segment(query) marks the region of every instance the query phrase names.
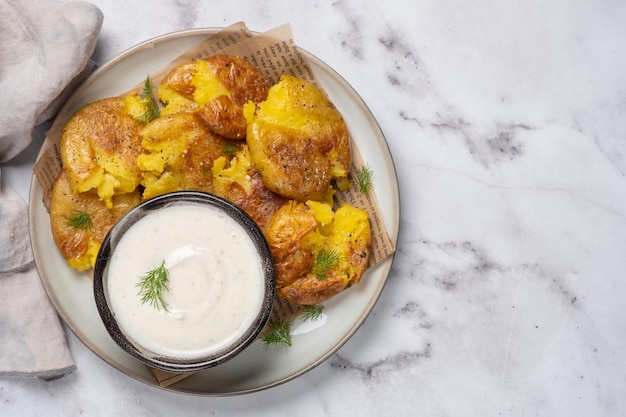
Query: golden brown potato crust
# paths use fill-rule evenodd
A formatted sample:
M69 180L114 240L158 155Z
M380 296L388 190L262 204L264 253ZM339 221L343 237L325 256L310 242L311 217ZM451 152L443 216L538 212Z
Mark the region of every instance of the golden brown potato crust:
M224 148L230 145L237 146L238 142L234 142L212 132L198 117L190 113L176 113L153 120L139 131L143 146L146 152L138 158L139 165L143 173L144 197L148 198L168 192L182 190L196 190L208 192L213 192L211 169L215 159L224 156Z
M90 241L101 243L114 223L125 213L140 202L140 192L127 193L113 198L113 207L109 210L94 192L74 193L66 173L61 171L54 183L51 196L50 209L50 219L52 232L54 240L61 253L67 260L76 262L80 270L88 269L92 267L88 259L83 259L90 248ZM87 213L91 221L91 226L86 228L76 228L71 226L69 220L76 212Z
M316 305L325 301L344 290L348 286L345 281L345 277L340 274L332 271L323 281L313 274L309 274L299 279L287 286L283 287L278 290L279 295L288 300L296 304L303 305Z
M96 101L81 108L67 122L63 129L60 144L62 163L74 191L81 192L96 189L103 200L108 201L115 191L130 192L140 183L140 171L137 165L137 156L143 151L137 132L139 127L136 121L126 112L124 99L116 97Z
M237 139L243 139L246 135L247 124L243 114L243 105L250 101L257 103L265 100L270 87L269 83L260 71L252 64L240 57L229 55L216 55L206 60L216 77L230 92L230 96L219 96L200 107L197 113L215 132L228 138Z
M287 200L283 197L273 192L266 187L259 172L250 161L246 145L242 144L238 152L233 155L232 159L224 157L224 166L213 169L214 187L214 193L232 202L248 213L260 227L263 231L274 215Z
M273 192L266 187L263 182L260 173L255 169L250 169L248 172L252 186L249 192L246 192L244 188L237 184L232 183L224 193L223 197L234 203L245 211L252 217L263 231L274 215L286 201L285 198Z
M171 88L190 100L193 100L195 88L192 82L193 77L196 73L196 62L187 62L177 66L168 73L161 82L161 86L166 86Z
M266 185L272 190L290 199L299 201L320 200L330 190L332 178L345 178L349 172L351 159L349 133L343 118L324 93L308 82L291 76L283 76L278 84L271 88L267 100L259 104L253 115L246 112L248 124L247 142L250 148L252 160L262 173Z
M303 204L298 204L294 201L289 201L279 209L266 229L265 234L272 252L275 264L277 287L280 288L290 284L310 272L314 261L314 256L311 250L303 247L301 241L304 236L316 229L317 222L310 208Z
M224 89L223 94L219 92L203 91L202 96L213 97L205 103L200 102L196 114L216 133L230 139L243 139L246 135L246 121L243 115L243 105L249 101L256 103L264 100L270 87L269 83L260 71L253 65L241 57L230 55L218 55L203 59L208 65L212 77L219 82L219 87ZM180 64L166 75L161 85L171 88L188 99L199 101L195 91L205 88L210 89L216 86L209 83L205 86L202 82L195 78L199 71L197 62Z
M277 288L280 296L293 303L304 305L314 305L322 302L354 284L358 283L368 266L371 241L371 233L367 213L362 210L345 205L334 211L332 223L323 226L319 224L312 209L306 205L292 200L285 204L276 214L270 223L265 234L273 254L276 267ZM321 272L316 269L316 262L323 252L337 254L336 260Z

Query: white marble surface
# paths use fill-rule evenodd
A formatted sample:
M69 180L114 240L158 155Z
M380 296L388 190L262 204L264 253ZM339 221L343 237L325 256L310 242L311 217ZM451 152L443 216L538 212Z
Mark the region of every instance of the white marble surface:
M373 1L351 0L296 2L284 0L227 2L180 0L145 2L97 0L105 19L95 57L100 64L146 38L181 29L223 26L242 20L253 30L263 31L289 21L298 44L333 66L362 96L378 120L389 142L400 182L402 214L397 254L389 281L377 305L357 334L326 362L294 381L262 392L227 398L194 397L163 391L135 381L98 359L71 334L67 335L78 367L74 374L53 382L23 379L0 378L0 414L15 416L205 416L209 415L272 416L296 413L301 416L617 416L626 413L626 278L626 3L617 0L551 1ZM3 177L26 197L36 143L25 154L2 168Z

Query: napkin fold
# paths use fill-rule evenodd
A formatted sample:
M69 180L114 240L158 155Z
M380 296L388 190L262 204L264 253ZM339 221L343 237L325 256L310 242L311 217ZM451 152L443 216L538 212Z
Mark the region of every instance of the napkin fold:
M2 335L0 342L0 375L9 375L32 376L48 379L58 378L72 372L75 368L71 355L68 349L64 330L55 311L46 294L34 264L29 237L27 206L19 195L11 189L3 186L0 190L0 327Z
M74 88L96 67L90 59L102 25L103 15L95 5L79 1L62 2L55 0L1 0L0 6L0 102L0 163L9 161L31 143L34 127L54 116ZM34 264L29 237L27 206L17 193L3 182L0 176L0 375L34 376L49 379L57 378L72 372L75 368L63 328L42 284Z
M3 110L0 114L0 162L7 161L16 155L30 143L33 127L51 117L62 104L63 92L74 79L90 69L88 64L102 24L103 17L101 11L93 5L79 1L61 2L54 0L1 0L0 6L0 105Z

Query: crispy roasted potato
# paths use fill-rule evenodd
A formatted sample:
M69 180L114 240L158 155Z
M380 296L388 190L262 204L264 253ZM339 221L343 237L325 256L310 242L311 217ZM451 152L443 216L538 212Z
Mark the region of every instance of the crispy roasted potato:
M111 208L113 195L133 192L140 182L141 178L140 171L137 165L137 157L143 150L137 133L139 126L137 122L128 112L124 98L109 98L90 103L79 110L65 123L60 142L60 150L63 166L74 192L79 193L94 190L107 207Z
M371 233L367 213L360 209L347 205L342 206L333 213L332 208L327 204L311 201L305 204L289 201L277 212L266 229L265 234L273 254L276 267L278 293L284 298L294 303L304 305L314 305L320 303L337 294L346 288L359 282L368 265L371 245Z
M50 204L50 216L51 228L54 240L62 255L68 262L69 266L81 271L93 268L99 248L104 238L114 223L125 213L140 202L140 196L139 191L113 196L111 208L107 208L106 204L94 192L74 193L66 173L62 171L57 177L53 186Z
M167 92L169 88L175 93L182 96L187 99L193 101L195 89L195 85L191 82L197 71L197 63L194 61L190 61L181 64L172 69L163 79L159 85L158 96L164 103L169 104L170 101L160 96L162 91Z
M225 157L218 158L214 163L212 171L213 175L214 193L232 202L248 213L263 230L278 210L287 200L283 197L271 191L264 185L261 175L251 162L247 146L243 144L230 161Z
M198 118L194 115L189 113L177 113L157 118L146 125L138 132L143 148L147 151L136 159L143 176L141 182L144 187L143 197L147 199L167 192L183 190L195 190L209 192L213 191L212 174L211 170L215 159L222 157L229 158L224 149L231 147L236 148L243 145L224 138L214 133Z
M230 55L218 55L204 59L200 59L190 63L184 63L176 67L169 72L160 84L158 98L166 104L163 114L169 114L180 111L194 111L215 133L231 139L244 139L247 131L246 121L243 115L243 105L249 101L256 103L264 100L267 96L270 85L261 72L253 65L241 57Z
M165 116L171 114L181 112L185 112L194 113L198 108L198 104L193 100L195 88L192 80L197 71L197 65L195 61L193 62L187 62L179 65L170 71L161 82L157 91L157 98L166 105L161 111L161 116Z
M278 84L271 87L267 99L257 105L250 103L245 106L244 113L248 123L246 140L250 148L252 161L261 171L266 186L277 193L291 199L303 202L309 200L322 200L331 187L331 180L347 177L350 167L351 158L349 132L343 118L324 93L310 83L284 74Z
M318 225L313 210L304 204L291 200L278 210L267 227L265 235L273 255L275 266L277 287L281 288L308 274L312 269L314 261L314 251L304 246L302 241L304 237L316 229Z

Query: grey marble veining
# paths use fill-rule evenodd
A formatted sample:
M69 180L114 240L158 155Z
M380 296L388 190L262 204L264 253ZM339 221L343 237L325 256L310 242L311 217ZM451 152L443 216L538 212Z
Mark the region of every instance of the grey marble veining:
M106 17L95 57L102 63L140 41L168 32L195 27L220 27L242 20L253 30L263 31L289 21L298 44L335 68L361 95L382 127L394 159L400 184L401 222L396 258L385 290L365 323L335 355L302 377L266 391L233 398L199 398L160 391L132 380L102 362L70 334L70 343L79 371L57 382L0 379L0 407L10 415L134 415L138 416L199 415L275 416L295 413L304 416L621 416L626 411L626 279L626 24L626 4L618 1L544 2L369 1L345 0L298 3L287 1L162 1L151 4L96 0ZM30 172L29 160L2 173L26 195Z

